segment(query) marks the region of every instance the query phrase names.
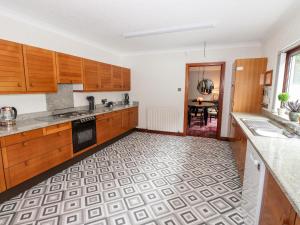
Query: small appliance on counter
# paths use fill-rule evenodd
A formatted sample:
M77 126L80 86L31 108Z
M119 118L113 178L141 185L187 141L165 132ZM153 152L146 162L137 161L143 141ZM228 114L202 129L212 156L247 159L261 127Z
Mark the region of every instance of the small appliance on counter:
M91 111L95 110L95 100L94 96L87 96L87 99L89 103L89 111Z
M16 124L17 113L17 109L15 107L5 106L0 109L0 125L3 126L11 126Z
M129 94L127 93L126 92L123 96L123 101L124 105L129 105Z
M113 107L114 103L111 101L109 102L107 102L105 106L106 107Z

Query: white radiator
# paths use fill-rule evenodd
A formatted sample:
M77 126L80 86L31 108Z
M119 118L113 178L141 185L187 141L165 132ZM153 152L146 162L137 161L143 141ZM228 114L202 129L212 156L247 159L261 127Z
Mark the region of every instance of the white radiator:
M173 132L179 132L179 124L180 122L179 117L179 113L176 108L168 107L152 107L147 109L147 129L150 130L162 131Z

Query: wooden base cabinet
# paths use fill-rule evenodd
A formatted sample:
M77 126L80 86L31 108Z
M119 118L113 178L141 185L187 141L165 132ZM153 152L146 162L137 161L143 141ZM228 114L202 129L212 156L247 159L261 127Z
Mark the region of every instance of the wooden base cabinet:
M103 114L104 115L98 115L97 118L97 144L101 144L114 138L138 126L138 107L134 107L132 108L126 109L115 112Z
M300 219L299 215L298 215L295 222L295 225L300 225Z
M65 123L44 128L21 133L4 137L2 140L2 150L3 164L5 175L7 188L13 187L47 170L68 160L73 157L72 138L72 131L70 123Z
M112 119L110 114L106 114L98 116L97 115L97 120L96 124L97 130L97 144L102 144L112 139L111 129L112 123Z
M241 180L243 180L245 164L246 153L247 149L247 138L237 123L234 118L232 118L231 127L231 135L232 139L231 142L231 146L237 165L237 167Z
M0 193L6 190L6 185L4 173L3 164L2 155L2 151L0 147Z
M294 225L295 223L296 213L293 208L289 201L281 190L279 186L273 177L267 169L266 174L264 189L262 206L261 210L261 214L260 225ZM299 219L297 219L295 224L299 223Z

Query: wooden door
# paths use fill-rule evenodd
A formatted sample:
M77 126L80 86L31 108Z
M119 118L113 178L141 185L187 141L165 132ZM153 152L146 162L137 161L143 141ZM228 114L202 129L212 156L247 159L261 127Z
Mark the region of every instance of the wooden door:
M236 60L235 65L235 73L233 74L234 84L233 91L234 89L232 108L234 112L242 112L259 113L261 110L262 94L263 88L263 84L261 84L261 74L264 74L266 71L267 62L267 58L257 58L255 59L242 59Z
M130 91L131 87L131 74L130 69L126 68L122 68L122 72L123 86L123 90L126 91Z
M82 83L82 75L83 71L82 62L82 58L74 56L61 53L56 53L57 69L58 79L58 83L67 84L78 83Z
M98 63L99 62L86 59L84 59L83 64L83 78L84 90L87 91L96 91L100 89L100 81L98 73Z
M24 61L26 81L27 91L32 92L56 92L57 90L56 68L55 57L55 52L48 50L34 47L25 45L23 45L23 49Z
M263 195L263 199L261 211L261 216L260 225L294 225L296 214L294 210L289 201L284 194L277 183L267 169Z
M100 90L105 91L111 91L112 89L112 66L110 64L100 63L99 61L98 65L98 69L100 82Z
M26 87L24 69L23 58L22 45L20 44L3 40L0 40L0 93L13 93L24 92L26 91Z
M108 114L107 116L99 118L99 120L97 117L97 124L96 122L97 130L97 144L101 144L107 142L105 141L109 141L112 137L111 129L112 125L112 120L110 116Z
M3 164L2 155L2 151L0 148L0 193L6 190L6 186L4 173Z
M116 112L112 113L111 131L112 138L113 138L121 134L123 130L122 129L122 112L120 111L118 112Z
M112 68L112 89L116 91L121 91L123 88L122 70L122 67L116 66L113 65Z

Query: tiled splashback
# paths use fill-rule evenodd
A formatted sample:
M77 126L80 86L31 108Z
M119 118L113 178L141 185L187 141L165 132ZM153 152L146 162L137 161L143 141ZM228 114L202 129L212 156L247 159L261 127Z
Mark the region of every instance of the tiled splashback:
M59 86L58 84L58 89L56 93L46 94L46 97L47 111L53 111L61 109L71 108L74 107L73 89L73 85L71 84L60 84Z

